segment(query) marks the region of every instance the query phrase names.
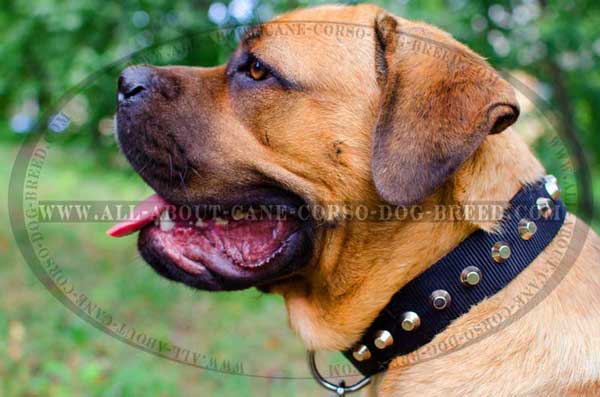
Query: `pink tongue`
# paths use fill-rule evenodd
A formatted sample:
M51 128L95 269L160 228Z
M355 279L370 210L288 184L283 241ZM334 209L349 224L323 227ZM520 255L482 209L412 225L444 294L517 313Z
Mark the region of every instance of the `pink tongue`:
M122 237L133 233L139 230L159 216L162 212L169 204L157 194L153 194L136 206L130 218L113 226L106 232L108 236L115 237Z

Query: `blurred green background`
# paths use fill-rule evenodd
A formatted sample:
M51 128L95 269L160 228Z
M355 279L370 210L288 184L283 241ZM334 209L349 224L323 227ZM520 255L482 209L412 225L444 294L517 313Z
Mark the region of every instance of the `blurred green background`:
M236 38L197 34L221 27L263 21L285 10L321 3L300 1L234 0L225 3L200 0L156 0L115 2L95 0L60 1L44 0L30 1L3 0L0 15L0 185L7 188L10 171L20 144L34 133L37 120L63 109L70 117L70 124L53 129L51 150L40 181L40 200L110 199L137 200L150 191L130 169L118 151L113 135L116 79L120 70L130 63L214 65L227 60ZM518 78L524 112L517 126L552 173L569 174L550 142L555 135L580 141L588 168L578 170L590 178L594 200L571 201L571 209L582 215L600 212L600 4L591 0L526 0L499 1L427 0L379 1L387 10L411 19L420 19L445 29L489 59L490 63ZM229 396L328 395L311 380L277 380L218 374L161 359L114 340L81 320L57 302L31 272L17 249L8 221L8 206L0 206L0 343L0 396ZM288 328L282 299L253 291L209 294L188 289L159 278L136 256L134 238L110 240L103 234L107 224L43 225L44 241L68 277L96 303L116 317L145 333L221 359L244 363L244 372L270 376L307 377L303 346ZM189 37L186 48L159 45L182 36ZM89 83L74 90L68 102L60 103L61 96L92 74ZM325 375L331 372L327 365L344 365L341 356L331 356L323 363ZM596 218L590 220L596 228L600 224ZM571 164L583 164L572 156Z

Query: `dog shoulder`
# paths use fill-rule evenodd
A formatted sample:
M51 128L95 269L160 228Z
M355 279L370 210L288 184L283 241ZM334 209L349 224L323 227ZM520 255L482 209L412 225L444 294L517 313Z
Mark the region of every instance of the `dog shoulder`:
M600 321L600 238L578 218L570 214L558 236L532 264L503 291L473 308L468 315L458 319L445 331L411 357L401 357L392 362L388 371L376 387L380 396L416 396L421 395L442 396L482 396L547 395L554 396L577 395L600 395L600 332L597 325ZM521 317L518 313L521 308L524 313Z

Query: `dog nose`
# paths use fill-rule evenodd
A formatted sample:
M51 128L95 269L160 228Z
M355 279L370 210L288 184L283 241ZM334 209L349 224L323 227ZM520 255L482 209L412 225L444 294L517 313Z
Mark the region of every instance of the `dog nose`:
M118 102L139 100L145 96L151 88L153 72L152 68L144 66L129 66L121 74L118 80Z

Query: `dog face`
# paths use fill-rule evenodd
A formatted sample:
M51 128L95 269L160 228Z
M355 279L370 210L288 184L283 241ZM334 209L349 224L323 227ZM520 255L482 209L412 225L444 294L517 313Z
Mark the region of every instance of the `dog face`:
M254 286L285 295L292 325L311 347L343 348L353 341L386 301L382 294L364 294L369 290L390 291L420 272L417 264L408 260L391 273L387 260L391 235L409 258L416 257L420 246L409 238L432 232L424 224L404 221L376 222L343 218L337 209L317 216L314 209L358 203L370 212L385 203L408 205L435 202L451 196L458 182L456 170L468 160L488 134L500 132L517 119L518 109L511 89L483 60L440 30L391 16L375 6L364 5L351 7L329 6L295 11L248 32L226 66L211 68L134 66L125 70L119 80L118 139L125 155L144 180L166 201L178 208L191 205L203 212L187 219L172 212L167 224L145 226L139 236L139 251L158 273L197 288L219 290ZM265 205L282 211L265 217ZM206 213L211 205L219 206L215 213ZM366 309L353 313L360 301ZM430 248L425 255L436 256Z

